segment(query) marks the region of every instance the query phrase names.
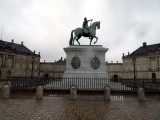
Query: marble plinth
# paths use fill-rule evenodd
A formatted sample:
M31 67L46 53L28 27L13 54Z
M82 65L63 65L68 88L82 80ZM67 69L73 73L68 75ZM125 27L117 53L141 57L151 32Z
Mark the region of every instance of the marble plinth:
M103 46L101 45L94 45L90 46L86 45L78 45L76 46L70 46L66 48L64 48L64 50L66 54L66 70L63 77L80 77L97 78L108 78L108 73L106 73L105 60L105 54L108 50L108 48L101 47Z

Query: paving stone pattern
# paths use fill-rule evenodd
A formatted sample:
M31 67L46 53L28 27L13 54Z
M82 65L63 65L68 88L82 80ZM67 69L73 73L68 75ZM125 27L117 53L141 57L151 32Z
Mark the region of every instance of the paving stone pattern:
M59 100L46 100L24 99L0 99L0 120L160 120L160 103L159 101L155 102L151 101L147 102L127 101L113 101L109 102L103 101L81 101Z

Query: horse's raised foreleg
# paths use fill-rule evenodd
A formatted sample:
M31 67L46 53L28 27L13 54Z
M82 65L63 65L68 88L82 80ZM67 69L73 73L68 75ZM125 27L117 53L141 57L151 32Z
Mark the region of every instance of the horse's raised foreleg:
M96 42L95 40L94 44L97 43L98 37L94 36L93 38L96 38Z

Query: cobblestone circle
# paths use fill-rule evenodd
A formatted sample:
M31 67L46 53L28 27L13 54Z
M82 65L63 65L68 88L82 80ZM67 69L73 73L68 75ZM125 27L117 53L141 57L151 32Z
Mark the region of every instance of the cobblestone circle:
M109 102L103 101L81 101L59 100L45 100L23 99L8 99L6 100L0 99L0 120L160 120L160 102L150 102L124 101L113 101Z

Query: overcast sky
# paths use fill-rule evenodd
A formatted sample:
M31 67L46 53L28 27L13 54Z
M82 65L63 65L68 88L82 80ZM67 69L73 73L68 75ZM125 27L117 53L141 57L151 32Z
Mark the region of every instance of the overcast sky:
M82 26L83 20L85 16L89 19L93 19L93 21L101 21L101 29L97 29L97 36L99 39L96 45L102 45L110 50L106 53L106 61L121 62L122 54L127 54L132 52L136 49L141 46L143 42L147 42L147 44L155 44L160 43L160 0L0 0L0 32L3 28L2 40L6 41L10 41L14 38L14 42L20 44L22 40L25 46L34 51L41 53L41 61L52 62L66 56L63 48L69 46L70 33L74 29ZM79 41L83 44L89 44L89 38L81 38Z

